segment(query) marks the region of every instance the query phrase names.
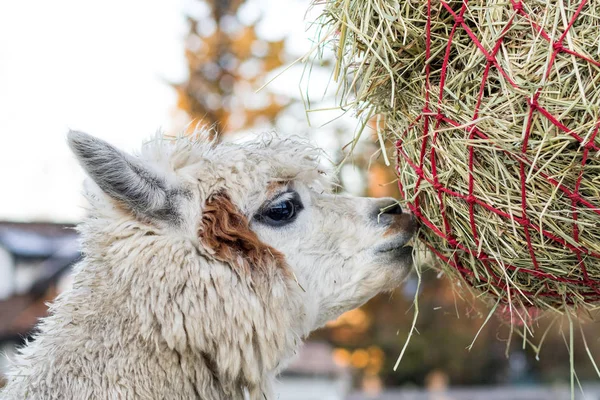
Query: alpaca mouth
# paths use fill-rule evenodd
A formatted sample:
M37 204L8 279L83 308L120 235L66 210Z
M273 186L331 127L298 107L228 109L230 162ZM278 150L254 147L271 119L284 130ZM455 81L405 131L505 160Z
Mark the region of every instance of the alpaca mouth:
M410 242L403 238L398 238L398 240L391 241L384 244L376 248L376 253L387 256L390 256L394 258L403 258L412 257L413 247L406 243Z
M408 245L404 243L399 243L395 242L397 243L387 243L379 247L377 250L378 253L385 253L407 249L412 250L412 246Z
M401 258L412 257L413 250L413 246L407 245L406 246L390 248L390 249L383 251L379 252L383 254L388 254L394 257L395 258Z

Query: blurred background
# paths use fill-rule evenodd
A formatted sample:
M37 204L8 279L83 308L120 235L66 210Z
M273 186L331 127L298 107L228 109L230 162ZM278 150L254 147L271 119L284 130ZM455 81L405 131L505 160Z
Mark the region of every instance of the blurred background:
M0 2L0 232L0 378L6 367L6 360L27 337L38 319L46 314L46 304L69 285L70 266L78 260L77 234L72 228L85 214L85 202L80 194L83 174L66 147L65 134L70 127L97 135L126 150L135 150L158 130L171 135L205 124L215 126L226 141L275 130L282 134L308 136L328 154L323 162L333 166L342 189L357 195L398 197L395 176L385 162L370 125L348 158L358 123L357 117L336 106L334 84L330 86L333 52L324 52L319 62L310 65L294 62L312 49L319 40L317 27L310 23L319 15L319 5L311 6L308 0L163 0L150 2L140 0L91 2L78 0ZM487 321L489 306L424 264L421 286L413 276L401 290L380 296L315 332L276 386L280 399L429 399L434 400L505 399L570 399L569 322L547 318L534 325L536 340L512 334L501 310ZM576 399L600 399L599 378L588 354L600 355L599 323L590 322L575 326L573 361L576 374ZM396 371L393 367L408 337L415 309L412 300L419 294L419 314L416 329Z

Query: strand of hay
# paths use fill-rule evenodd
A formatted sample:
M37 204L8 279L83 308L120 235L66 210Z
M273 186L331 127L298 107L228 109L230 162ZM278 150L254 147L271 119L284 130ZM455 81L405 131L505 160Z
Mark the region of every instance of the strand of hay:
M340 102L363 116L377 115L383 120L381 138L395 143L398 155L397 169L402 196L423 225L419 238L440 258L445 272L461 279L508 307L511 313L533 308L563 312L566 306L589 311L600 306L600 46L600 1L478 0L453 1L328 0L320 20L326 30L336 31L330 40L338 45L334 77L339 83ZM519 314L524 323L529 318Z

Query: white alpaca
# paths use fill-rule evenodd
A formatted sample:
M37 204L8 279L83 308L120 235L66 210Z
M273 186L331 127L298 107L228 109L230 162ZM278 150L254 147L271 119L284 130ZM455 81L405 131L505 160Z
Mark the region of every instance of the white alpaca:
M94 137L78 132L69 132L69 144L92 181L86 186L91 212L80 228L84 259L76 266L73 287L59 296L51 307L51 315L41 322L35 340L27 344L15 360L1 399L242 399L245 393L252 399L274 398L269 384L308 333L341 314L360 305L379 292L397 287L411 268L411 249L404 246L415 230L412 216L403 213L392 199L360 198L331 194L325 176L318 168L316 150L305 142L268 136L253 144L217 144L201 138L182 138L172 141L158 139L144 146L140 157L131 156Z

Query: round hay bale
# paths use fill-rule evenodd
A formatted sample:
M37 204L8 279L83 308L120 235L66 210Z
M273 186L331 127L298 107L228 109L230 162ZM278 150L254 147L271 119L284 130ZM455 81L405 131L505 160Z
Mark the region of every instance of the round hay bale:
M338 0L327 3L321 21L339 46L334 77L341 82L343 104L351 103L365 119L376 114L382 118L380 137L394 141L397 151L397 170L401 192L410 209L422 221L421 240L443 261L444 269L505 304L559 310L567 306L600 306L600 16L600 1L562 0L558 2L502 0L448 1Z

